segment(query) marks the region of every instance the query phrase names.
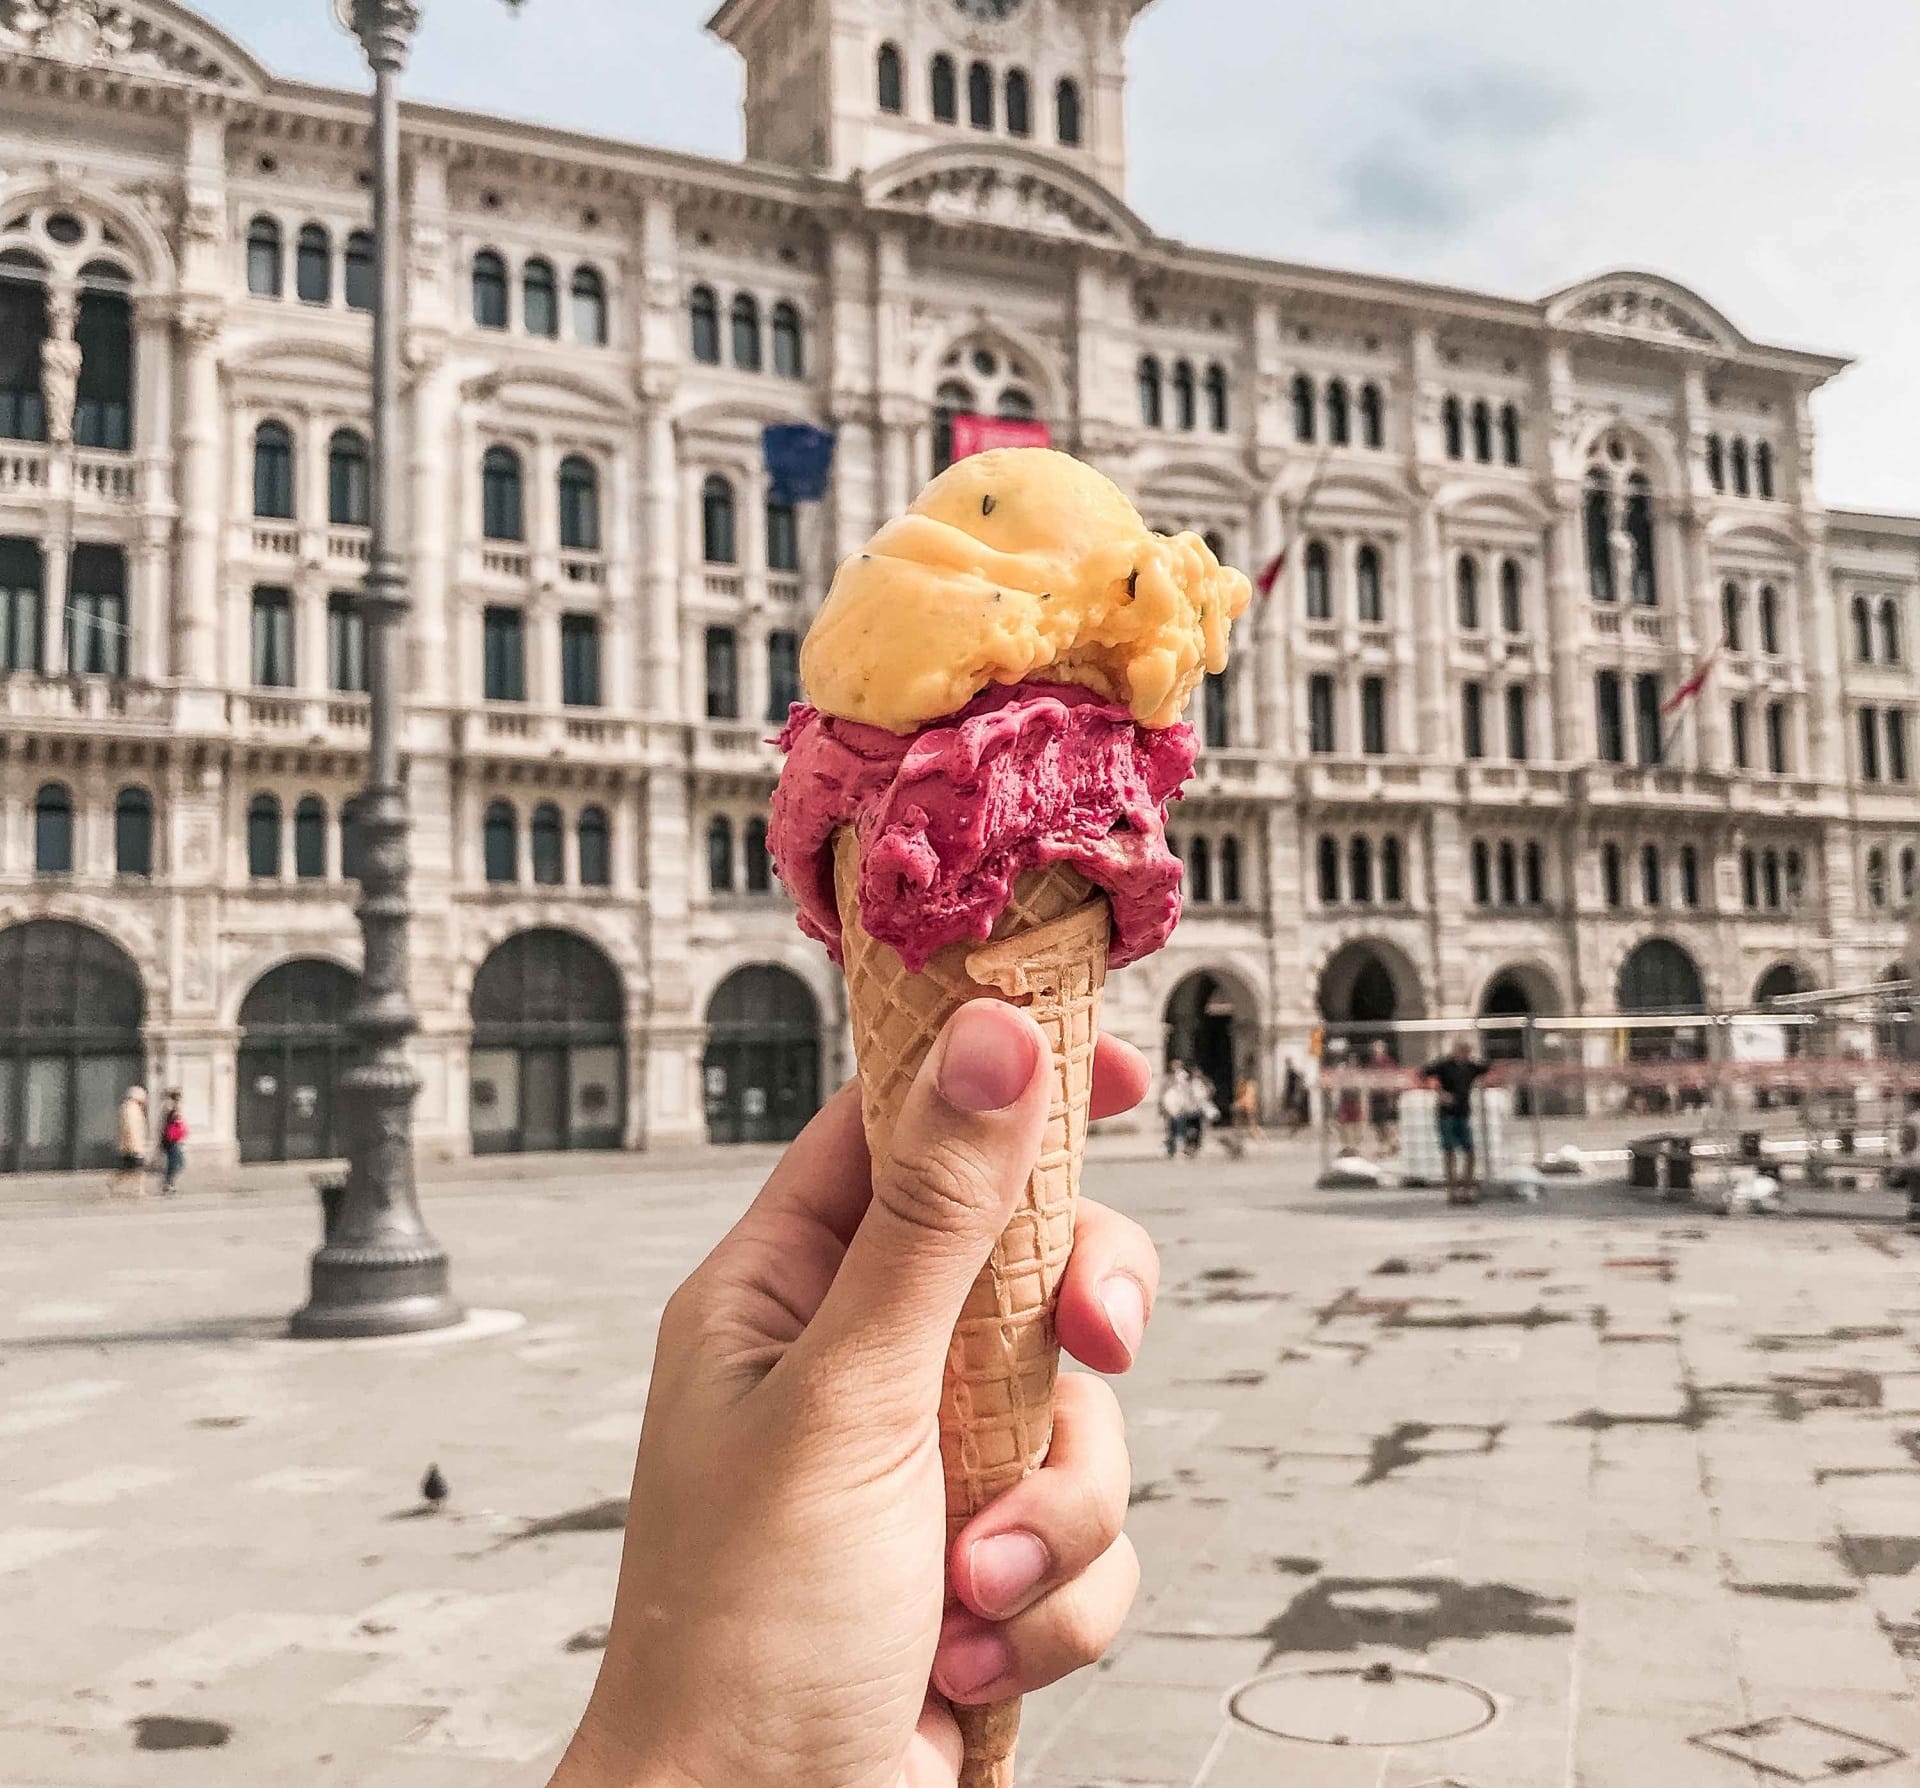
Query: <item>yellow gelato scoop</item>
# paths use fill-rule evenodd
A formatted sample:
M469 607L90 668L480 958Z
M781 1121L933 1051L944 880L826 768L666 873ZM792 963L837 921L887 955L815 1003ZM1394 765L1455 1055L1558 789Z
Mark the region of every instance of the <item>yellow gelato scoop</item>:
M1203 675L1225 669L1230 623L1244 612L1252 591L1244 573L1223 567L1199 535L1155 535L1112 481L1066 453L1009 447L969 456L934 479L904 515L884 524L864 549L843 562L802 650L801 669L809 699L825 713L903 734L955 713L985 687L1028 680L1079 684L1124 707L1146 728L1176 723Z

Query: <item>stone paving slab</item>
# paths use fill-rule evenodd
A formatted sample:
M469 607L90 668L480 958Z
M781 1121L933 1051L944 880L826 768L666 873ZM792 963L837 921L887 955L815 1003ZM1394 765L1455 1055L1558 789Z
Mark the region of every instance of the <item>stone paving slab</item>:
M1169 1167L1104 1151L1093 1189L1146 1220L1164 1246L1164 1292L1140 1371L1126 1382L1143 1593L1107 1663L1029 1702L1022 1783L1055 1788L1758 1788L1773 1778L1689 1741L1715 1729L1795 1713L1903 1754L1846 1776L1877 1788L1920 1786L1920 1244L1887 1227L1793 1219L1720 1222L1557 1186L1544 1204L1449 1212L1430 1196L1315 1193L1305 1157ZM300 1297L313 1219L296 1185L253 1199L214 1193L162 1206L0 1208L0 1788L255 1788L262 1780L395 1788L540 1788L586 1695L612 1592L620 1513L661 1306L765 1171L756 1154L442 1176L429 1200L465 1297L526 1321L477 1341L367 1348L285 1343L274 1325ZM1477 1684L1498 1710L1482 1731L1376 1749L1284 1741L1233 1721L1231 1692L1263 1674L1385 1664ZM454 1487L447 1513L421 1518L415 1486L432 1459Z

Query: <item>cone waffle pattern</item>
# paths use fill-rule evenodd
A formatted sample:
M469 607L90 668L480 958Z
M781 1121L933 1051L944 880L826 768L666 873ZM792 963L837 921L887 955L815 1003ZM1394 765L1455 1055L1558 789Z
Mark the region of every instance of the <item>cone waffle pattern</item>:
M909 972L892 948L869 937L860 924L857 899L858 844L850 829L836 838L835 863L843 952L869 1148L876 1161L889 1154L894 1127L918 1070L951 1013L970 1000L991 996L1025 1006L1046 1033L1053 1052L1054 1085L1039 1159L1003 1234L968 1297L950 1347L939 1419L950 1539L981 1507L1043 1463L1050 1440L1059 1347L1054 1321L1055 1297L1072 1243L1074 1210L1089 1118L1093 1061L1110 928L1107 903L1077 871L1063 867L1025 874L986 945L953 945L936 953L919 975ZM967 1746L961 1788L1011 1788L1020 1703L1016 1700L957 1711Z

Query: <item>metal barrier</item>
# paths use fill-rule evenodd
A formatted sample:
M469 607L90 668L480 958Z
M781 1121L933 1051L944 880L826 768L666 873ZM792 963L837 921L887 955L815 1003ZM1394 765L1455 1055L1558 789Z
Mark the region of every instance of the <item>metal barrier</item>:
M1625 1177L1630 1145L1671 1137L1678 1152L1701 1164L1703 1178L1723 1187L1732 1170L1767 1162L1814 1183L1836 1173L1876 1172L1900 1152L1900 1127L1920 1118L1920 1032L1904 982L1790 995L1757 1009L1608 1015L1585 1018L1469 1017L1327 1026L1312 1095L1323 1166L1347 1151L1393 1166L1401 1155L1400 1115L1407 1093L1423 1085L1421 1071L1463 1036L1491 1067L1484 1085L1508 1089L1515 1150L1540 1166L1572 1147L1592 1169ZM1407 1114L1431 1123L1428 1101L1417 1100Z

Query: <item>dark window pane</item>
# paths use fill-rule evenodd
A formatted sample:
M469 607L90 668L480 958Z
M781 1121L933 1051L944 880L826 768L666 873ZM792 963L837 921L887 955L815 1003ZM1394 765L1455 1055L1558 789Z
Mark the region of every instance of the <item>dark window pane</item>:
M757 301L750 294L740 293L733 300L731 315L732 352L734 363L740 369L758 372L762 366L762 356L759 307Z
M521 701L525 699L524 622L522 611L512 608L490 607L483 612L483 699L501 701Z
M153 807L151 797L145 789L130 787L121 790L116 798L115 813L115 861L117 874L146 877L152 874L153 850Z
M475 256L472 267L472 306L474 322L484 328L505 329L508 325L509 308L506 270L504 260L494 251L482 251Z
M293 452L292 438L288 428L277 422L269 421L261 424L256 431L254 445L254 513L257 518L291 519L294 515Z
M1028 137L1031 133L1031 103L1028 76L1018 68L1008 71L1005 84L1006 123L1009 134L1018 137Z
M804 375L803 333L800 316L796 306L784 301L775 306L772 313L772 335L773 369L778 376L800 380Z
M765 821L754 819L747 822L744 833L744 858L745 891L750 894L763 894L770 891L772 881L767 845L767 827Z
M252 682L257 687L292 687L294 680L293 619L290 592L281 588L258 587L253 592L251 610L250 662Z
M365 526L370 523L370 460L368 443L364 437L352 430L339 430L332 436L329 448L329 522L334 525Z
M591 462L579 455L570 455L562 462L559 472L560 529L562 548L596 553L601 545L597 473Z
M1079 89L1071 79L1061 79L1056 90L1056 136L1061 145L1078 146L1082 137L1082 110Z
M727 479L714 473L704 481L702 489L702 528L703 556L708 563L732 565L737 562L735 536L733 487Z
M40 788L35 798L34 811L35 868L38 874L70 874L73 867L73 811L70 791L63 784L49 783Z
M494 802L486 810L484 825L484 860L486 881L496 884L509 884L518 881L517 844L517 825L513 808L507 802Z
M324 878L326 871L326 834L327 826L325 805L318 797L307 796L297 804L294 820L294 868L296 877L303 880Z
M604 281L598 270L590 266L576 268L571 284L573 334L576 341L584 345L604 346L609 338L609 315Z
M14 537L0 539L0 673L42 669L42 622L44 598L44 564L38 541Z
M733 835L731 822L723 816L713 816L708 825L708 873L710 890L717 894L734 892Z
M352 593L335 591L328 596L328 634L329 688L337 692L365 693L368 687L367 678L364 619L358 611L356 599Z
M281 872L281 811L278 801L270 795L258 795L251 801L248 812L247 842L249 875L256 879L277 879Z
M768 498L765 514L767 563L770 570L780 572L796 572L799 568L799 554L796 512L792 504Z
M482 464L483 532L487 539L518 542L525 539L521 463L518 455L511 449L497 446L486 450Z
M361 311L372 311L375 307L377 292L378 266L375 240L369 232L357 231L349 236L345 252L345 299L349 308Z
M332 259L330 239L325 229L317 225L307 225L299 232L296 259L296 294L302 302L324 305L330 302L332 285Z
M769 722L784 725L791 705L802 698L798 665L799 643L798 634L790 630L775 630L769 634L767 642L769 685Z
M530 828L532 878L537 885L556 886L563 882L562 820L558 807L551 803L543 803L535 807Z
M591 615L568 614L561 616L561 698L564 705L594 707L601 703L600 632L597 618Z
M577 828L580 885L591 887L605 887L611 884L611 858L609 820L603 808L589 805L580 812Z
M709 287L695 287L689 298L689 315L693 358L703 364L718 364L720 360L720 343L717 299Z
M723 626L709 626L705 633L706 711L708 718L730 720L739 718L737 643L734 629Z
M878 53L876 70L877 104L882 111L897 114L904 110L904 89L900 54L895 45L890 42L882 44Z
M125 560L121 547L84 542L75 546L69 568L69 593L66 614L68 669L74 674L124 676L128 657L129 635L125 586Z
M555 274L552 264L543 259L533 259L526 262L522 276L522 301L523 323L528 334L546 338L556 338L559 331L558 301Z
M247 274L249 294L277 298L282 294L282 238L279 226L274 220L263 216L255 218L249 228L247 243Z
M933 57L930 70L930 101L933 117L937 122L950 123L957 121L957 79L954 65L950 57L943 54Z
M83 289L78 306L76 337L82 356L73 422L76 445L126 452L131 444L133 353L131 308L123 295Z
M1384 678L1369 675L1361 680L1360 690L1361 700L1362 750L1369 754L1383 754L1389 749L1386 686Z

